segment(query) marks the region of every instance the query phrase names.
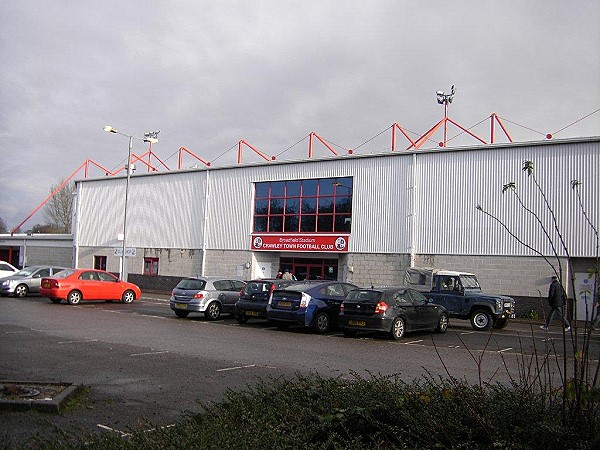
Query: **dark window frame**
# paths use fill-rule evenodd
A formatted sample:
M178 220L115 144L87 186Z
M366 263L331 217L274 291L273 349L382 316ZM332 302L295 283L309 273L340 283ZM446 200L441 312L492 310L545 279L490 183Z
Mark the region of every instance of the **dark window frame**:
M152 276L158 276L159 268L159 258L157 257L144 257L143 270L143 275ZM149 271L148 269L149 266Z
M278 181L255 182L255 195L253 209L253 233L329 233L334 234L351 233L352 211L353 177L326 178ZM327 209L322 206L326 201L328 205Z

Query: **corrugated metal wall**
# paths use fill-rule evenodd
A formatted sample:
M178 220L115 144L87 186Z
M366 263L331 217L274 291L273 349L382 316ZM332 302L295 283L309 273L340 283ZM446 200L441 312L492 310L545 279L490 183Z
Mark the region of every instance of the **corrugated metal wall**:
M550 212L534 182L534 177L538 182L556 216L558 227L572 256L593 256L594 236L582 213L570 184L571 180L576 179L584 183L580 188L586 211L598 227L599 217L598 194L600 190L598 171L600 164L600 147L597 142L548 145L515 146L507 148L486 148L475 150L418 154L419 199L418 214L418 253L430 254L513 255L535 255L523 242L545 255L552 255L553 251L542 229L542 224L555 244L559 254L564 255ZM523 243L512 237L500 224L476 209L477 205L501 220ZM516 191L531 214L520 205L512 190L502 194L502 186L510 182L516 183ZM534 176L528 176L522 169L525 160L534 162ZM537 221L532 213L537 214L541 220Z
M352 232L349 251L361 253L410 253L414 238L416 254L535 255L511 236L499 224L475 208L478 204L501 220L523 241L547 255L552 255L552 250L534 218L520 207L513 193L501 193L503 184L514 181L525 204L541 216L551 235L555 237L551 220L541 197L532 184L533 178L521 172L523 161L532 160L535 165L535 176L557 215L557 220L572 256L593 256L595 249L594 236L579 209L569 181L576 178L585 184L580 187L585 210L597 228L600 212L598 197L599 191L600 139L579 142L543 143L392 154L331 158L293 163L277 163L204 170L131 176L128 221L128 246L152 248L202 248L206 176L210 179L207 239L207 249L249 250L252 226L253 182L354 176ZM125 179L81 180L78 237L80 246L118 246L116 238L122 231L123 202ZM417 186L413 192L413 178Z
M127 238L126 243L128 247L196 249L202 248L202 225L204 214L206 172L172 172L158 176L134 176L130 178L127 221ZM123 231L125 178L107 178L100 180L85 180L79 183L78 200L79 204L78 213L80 217L77 233L78 246L119 246L117 238Z

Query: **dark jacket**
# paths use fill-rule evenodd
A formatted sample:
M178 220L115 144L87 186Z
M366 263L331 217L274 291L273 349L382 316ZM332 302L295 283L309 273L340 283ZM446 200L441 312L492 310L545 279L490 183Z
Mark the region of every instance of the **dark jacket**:
M565 294L564 296L564 291L561 285L557 280L553 280L550 285L548 296L548 300L550 307L562 307L564 304Z

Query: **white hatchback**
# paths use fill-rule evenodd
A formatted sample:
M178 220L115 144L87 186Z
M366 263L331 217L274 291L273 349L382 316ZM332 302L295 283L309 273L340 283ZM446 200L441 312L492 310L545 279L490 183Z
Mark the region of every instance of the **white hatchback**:
M15 274L18 270L17 268L13 266L9 263L5 261L0 261L0 278L6 277Z

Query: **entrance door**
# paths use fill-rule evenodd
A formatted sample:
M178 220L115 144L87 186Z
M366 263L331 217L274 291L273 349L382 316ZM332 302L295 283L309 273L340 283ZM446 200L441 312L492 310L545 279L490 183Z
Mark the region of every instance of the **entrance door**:
M334 259L292 258L280 258L280 269L283 273L284 269L289 269L295 275L298 280L303 280L307 279L314 280L337 280L338 270L338 261Z

